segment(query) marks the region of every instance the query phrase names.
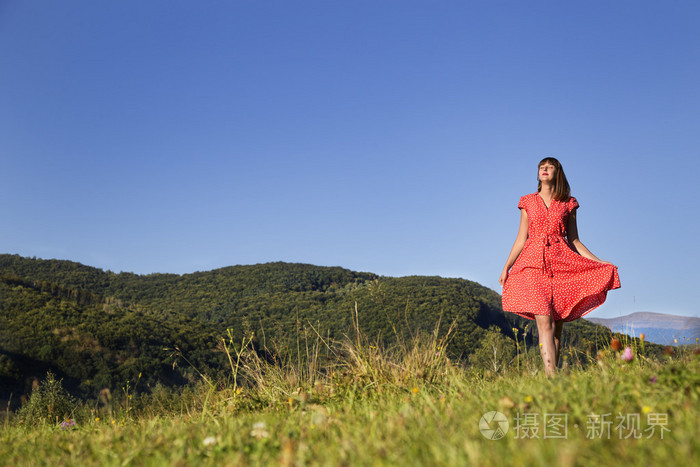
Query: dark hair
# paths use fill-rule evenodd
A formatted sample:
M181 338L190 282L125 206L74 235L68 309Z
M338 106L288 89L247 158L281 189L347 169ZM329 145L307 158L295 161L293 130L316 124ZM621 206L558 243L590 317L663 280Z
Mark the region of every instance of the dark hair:
M556 158L550 157L546 157L540 161L538 165L538 187L537 191L540 192L542 187L542 183L539 179L539 168L546 163L552 164L555 168L554 193L553 198L559 201L568 201L570 197L570 186L567 180L561 164Z

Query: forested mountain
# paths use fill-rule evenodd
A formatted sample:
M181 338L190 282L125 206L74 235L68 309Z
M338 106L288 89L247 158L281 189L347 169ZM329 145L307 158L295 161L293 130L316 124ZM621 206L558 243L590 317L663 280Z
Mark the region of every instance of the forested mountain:
M500 294L469 280L419 276L395 278L347 270L339 267L322 267L305 264L273 263L230 267L184 275L115 273L68 261L24 258L17 255L0 255L0 388L5 396L24 393L34 377L42 377L49 368L64 379L67 385L83 396L91 396L102 388L114 388L139 376L146 387L158 382L169 385L181 385L196 377L189 365L174 365L173 349L177 347L197 369L213 372L224 368L224 358L217 346L229 330L237 341L254 332L253 344L258 348L266 347L294 353L299 333L308 337L311 331L336 340L352 333L352 318L356 303L360 328L368 336L390 345L398 335L432 331L439 321L443 330L454 320L458 328L448 350L451 358L464 359L478 347L486 329L495 324L506 337L512 338L516 327L521 337L527 325L527 340L533 341L534 322L501 311ZM586 345L603 327L581 320L566 325L565 344Z

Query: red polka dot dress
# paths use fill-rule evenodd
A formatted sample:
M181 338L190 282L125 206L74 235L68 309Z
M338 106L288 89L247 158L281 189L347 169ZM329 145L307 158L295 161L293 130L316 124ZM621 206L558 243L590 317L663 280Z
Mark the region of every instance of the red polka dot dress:
M553 199L548 209L538 192L521 197L518 208L525 209L528 216L528 238L521 252L509 272L503 288L502 300L503 310L533 320L535 315L550 315L556 321L572 321L581 317L604 303L609 290L621 288L616 266L585 258L572 250L566 238L566 227L569 214L580 205L573 196L566 202Z

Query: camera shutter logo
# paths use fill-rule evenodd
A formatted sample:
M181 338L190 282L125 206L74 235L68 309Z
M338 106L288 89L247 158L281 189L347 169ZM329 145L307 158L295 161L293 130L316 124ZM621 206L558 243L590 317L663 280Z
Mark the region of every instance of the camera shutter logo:
M495 411L491 411L484 414L479 421L479 427L482 434L485 438L492 440L497 440L503 438L509 429L509 423L506 417L503 413Z

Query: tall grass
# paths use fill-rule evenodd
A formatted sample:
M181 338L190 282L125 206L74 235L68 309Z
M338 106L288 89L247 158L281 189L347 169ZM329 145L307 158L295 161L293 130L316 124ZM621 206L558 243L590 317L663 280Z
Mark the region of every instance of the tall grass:
M98 405L77 407L74 426L62 426L54 420L34 427L14 419L0 430L0 465L64 464L87 465L467 465L595 465L621 463L689 462L700 450L696 429L700 394L700 349L698 345L654 359L645 354L644 341L615 335L588 354L569 349L562 354L578 357L563 360L556 378L546 379L537 347L516 344L516 355L502 371L487 373L449 359L446 351L456 330L453 322L441 334L439 321L430 333L412 333L389 346L362 334L355 307L352 330L341 339L333 340L311 323L299 323L295 350L284 352L273 344L254 345L253 335L236 341L229 332L222 340L220 348L228 357L230 372L215 379L202 373L201 382L179 391L157 386L151 393L112 401L111 412ZM589 436L592 415L640 414L641 430L655 428L649 415L665 415L669 431L639 438L618 438L614 428L610 437ZM515 437L516 418L549 413L566 414L568 437L557 439ZM510 429L501 440L487 439L480 430L481 417L491 411L502 412L510 421ZM631 361L621 358L628 345L632 350ZM619 339L619 349L613 349L613 339Z
M235 389L240 384L270 403L287 402L296 398L317 395L333 395L349 389L358 393L365 393L371 388L382 388L386 386L403 387L413 383L434 384L443 383L455 374L456 367L447 357L446 351L455 331L455 322L450 324L443 335L439 331L441 324L439 320L431 333L414 333L407 339L397 339L396 343L390 346L383 344L378 338L371 340L361 331L356 304L353 316L351 334L337 341L323 335L311 323L307 323L308 328L298 334L296 353L282 352L279 348L263 346L262 350L254 348L250 339L236 347L230 337L221 345L231 363Z

